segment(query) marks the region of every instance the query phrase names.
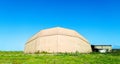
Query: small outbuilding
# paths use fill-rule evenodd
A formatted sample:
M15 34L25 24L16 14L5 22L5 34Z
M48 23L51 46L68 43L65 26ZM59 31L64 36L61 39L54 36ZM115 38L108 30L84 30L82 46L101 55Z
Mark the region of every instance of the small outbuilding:
M29 39L25 45L24 53L32 53L41 52L45 51L43 52L54 53L59 53L57 52L65 53L65 52L69 53L73 52L72 53L76 52L83 53L88 53L92 52L91 46L89 42L82 36L80 34L73 30L63 28L59 27L54 27L56 28L53 28L42 30Z
M112 50L112 45L91 45L93 51L96 52L102 52L100 53L111 52Z

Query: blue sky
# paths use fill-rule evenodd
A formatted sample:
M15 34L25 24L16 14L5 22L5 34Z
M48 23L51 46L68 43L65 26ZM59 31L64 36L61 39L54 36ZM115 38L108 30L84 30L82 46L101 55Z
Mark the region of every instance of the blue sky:
M23 50L26 42L31 36L43 29L55 27L57 27L57 26L71 29L75 30L85 37L91 44L109 44L113 46L113 48L120 48L120 3L119 5L120 1L118 0L0 0L0 50Z

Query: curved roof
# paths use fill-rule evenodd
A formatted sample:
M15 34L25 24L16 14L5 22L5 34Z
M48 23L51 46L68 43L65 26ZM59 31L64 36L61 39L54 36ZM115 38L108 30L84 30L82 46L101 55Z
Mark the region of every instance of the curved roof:
M87 40L78 33L76 31L72 30L59 27L54 27L56 28L53 28L42 30L36 34L31 38L27 41L29 42L39 37L49 36L56 35L62 35L74 37L77 37L87 42L89 42Z

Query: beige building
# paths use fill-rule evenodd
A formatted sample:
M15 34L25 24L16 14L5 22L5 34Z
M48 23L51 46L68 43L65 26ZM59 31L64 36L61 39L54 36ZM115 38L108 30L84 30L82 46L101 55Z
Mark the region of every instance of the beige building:
M54 53L63 52L61 53L69 52L67 53L72 52L74 52L72 53L77 52L84 53L88 53L92 52L91 46L86 39L76 32L76 31L68 29L57 27L55 28L53 28L42 30L29 39L25 45L25 47L24 52L27 53L43 52L43 51L45 52Z

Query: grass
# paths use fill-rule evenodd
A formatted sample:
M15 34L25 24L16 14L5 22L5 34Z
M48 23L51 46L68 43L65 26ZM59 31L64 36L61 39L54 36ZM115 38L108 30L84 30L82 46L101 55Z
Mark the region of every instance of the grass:
M97 53L84 54L76 53L66 53L50 54L43 54L45 53L37 54L25 54L21 51L6 51L8 52L4 51L0 51L0 64L120 64L120 52L106 53L105 54Z

